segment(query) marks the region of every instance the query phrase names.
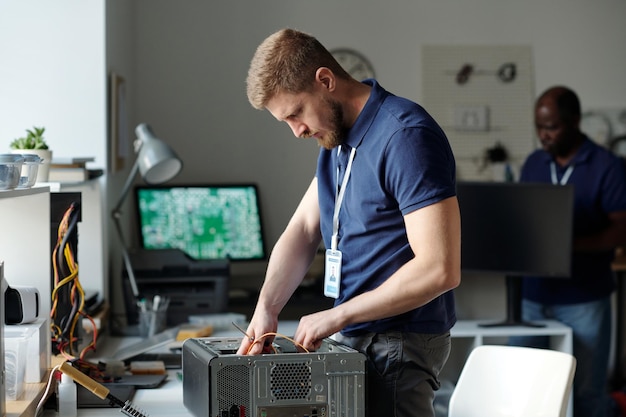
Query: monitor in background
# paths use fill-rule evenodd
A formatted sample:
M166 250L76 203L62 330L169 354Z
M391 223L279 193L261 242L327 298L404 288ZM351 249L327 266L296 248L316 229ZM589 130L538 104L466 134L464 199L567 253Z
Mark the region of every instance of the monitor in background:
M160 186L136 186L136 204L141 245L144 250L161 249L179 249L192 258L199 260L229 259L234 260L257 260L266 258L258 191L255 184L243 184L241 185L182 185Z
M463 271L501 274L507 281L507 316L504 322L492 325L518 325L537 326L521 320L521 279L525 276L564 278L570 277L573 233L573 205L574 191L572 186L532 183L498 183L460 182L456 185L461 215L461 267Z

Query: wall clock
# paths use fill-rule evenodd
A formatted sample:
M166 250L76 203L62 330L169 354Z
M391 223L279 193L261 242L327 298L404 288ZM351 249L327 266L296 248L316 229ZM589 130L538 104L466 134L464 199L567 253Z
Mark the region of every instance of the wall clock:
M603 146L610 146L610 141L613 136L611 121L608 116L600 112L591 111L582 114L580 125L580 129L590 137L595 142Z
M331 51L331 53L341 66L355 79L361 81L367 78L374 78L375 74L373 66L369 60L364 55L357 51L349 48L339 48Z
M621 135L614 138L610 141L610 149L616 154L621 157L626 158L626 135Z

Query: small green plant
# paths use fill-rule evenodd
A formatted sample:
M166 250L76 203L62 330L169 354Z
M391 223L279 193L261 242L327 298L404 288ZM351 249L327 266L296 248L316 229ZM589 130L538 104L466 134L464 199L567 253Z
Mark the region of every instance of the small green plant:
M10 144L10 149L42 149L44 150L49 149L47 144L44 139L43 136L45 129L44 127L33 127L33 129L26 129L27 134L26 136L14 139Z

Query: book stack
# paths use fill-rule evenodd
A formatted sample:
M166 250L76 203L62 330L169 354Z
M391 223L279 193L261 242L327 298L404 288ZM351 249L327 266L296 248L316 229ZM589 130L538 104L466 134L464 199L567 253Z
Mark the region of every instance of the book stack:
M100 170L92 170L87 168L86 164L95 160L93 157L78 157L76 158L53 159L50 164L48 181L65 183L72 182L82 182L101 175L102 171Z

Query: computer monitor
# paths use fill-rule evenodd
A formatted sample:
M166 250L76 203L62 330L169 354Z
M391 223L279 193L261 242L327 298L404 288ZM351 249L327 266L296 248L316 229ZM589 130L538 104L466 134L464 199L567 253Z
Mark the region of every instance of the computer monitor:
M180 185L158 186L139 186L135 187L140 241L143 250L162 249L179 249L193 259L204 260L226 259L233 260L260 260L266 257L258 190L256 184L243 184L239 185Z
M566 186L537 183L460 182L456 185L461 215L461 267L463 271L499 274L507 278L507 316L505 321L494 325L532 325L521 320L521 279L526 276L560 278L570 277L573 234L573 205L574 193L573 186Z

